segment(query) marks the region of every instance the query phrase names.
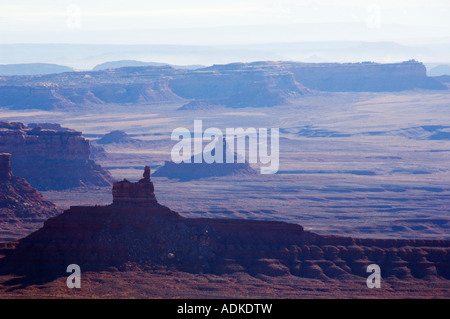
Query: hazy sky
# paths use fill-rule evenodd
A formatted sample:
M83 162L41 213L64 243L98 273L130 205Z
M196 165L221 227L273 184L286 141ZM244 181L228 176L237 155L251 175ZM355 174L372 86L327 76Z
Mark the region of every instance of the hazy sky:
M450 0L316 0L229 0L225 1L207 0L191 0L187 1L173 0L158 1L130 0L123 1L115 0L73 0L69 1L59 0L52 1L48 0L33 1L29 0L1 1L0 6L0 43L127 43L220 44L328 40L364 40L371 41L412 39L417 40L450 39Z

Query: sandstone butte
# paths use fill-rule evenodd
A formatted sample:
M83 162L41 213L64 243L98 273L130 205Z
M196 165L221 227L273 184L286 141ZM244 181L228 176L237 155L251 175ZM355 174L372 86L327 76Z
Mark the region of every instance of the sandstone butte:
M165 161L165 164L156 171L153 175L156 177L166 177L170 179L177 179L181 181L185 181L211 177L216 176L241 176L258 175L258 172L252 168L247 160L243 159L242 163L237 160L242 158L234 151L233 162L231 163L227 163L226 154L232 152L224 139L222 149L223 158L221 163L214 162L209 164L203 161L200 163L195 163L195 155L193 155L188 163L184 162L177 164L171 161ZM212 156L215 154L215 147L211 152Z
M12 153L11 164L15 175L24 178L34 187L40 190L59 190L81 186L107 186L112 184L113 179L109 172L90 159L90 142L83 137L81 132L63 128L56 124L31 124L27 126L18 122L0 122L0 152Z
M14 176L12 172L10 160L11 154L4 153L0 153L0 242L5 242L20 238L29 234L30 232L41 228L45 220L58 214L59 212L55 205L46 199L24 179Z
M143 178L137 182L121 181L113 184L113 203L106 206L73 206L62 214L47 220L41 229L16 242L3 247L4 258L0 260L1 274L16 274L34 281L50 280L60 276L66 276L66 267L70 264L78 264L83 271L101 271L112 267L121 270L137 267L144 269L163 266L187 272L219 274L241 272L274 276L289 274L316 279L343 278L350 275L365 276L368 264L376 263L381 267L383 278L392 277L431 280L438 277L443 280L450 280L450 240L363 239L335 236L322 236L304 230L300 225L274 221L225 219L186 218L158 203L154 193L154 187L150 177L150 169L146 166Z

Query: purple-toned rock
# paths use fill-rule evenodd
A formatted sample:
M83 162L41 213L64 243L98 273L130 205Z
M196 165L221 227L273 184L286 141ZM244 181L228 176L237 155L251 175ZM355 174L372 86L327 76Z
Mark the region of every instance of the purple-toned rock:
M33 124L28 128L21 123L0 122L0 152L12 153L12 160L11 164L15 175L25 178L34 187L41 190L48 190L53 189L58 190L81 186L106 186L111 185L113 179L110 173L90 159L90 150L89 141L82 137L82 133L62 127L58 124Z
M0 181L3 180L10 180L12 176L12 174L10 162L10 158L11 154L7 153L1 153L0 156Z
M14 176L11 170L10 159L11 155L3 153L0 156L0 242L5 242L18 239L31 233L31 232L40 228L45 220L58 214L59 212L55 205L46 199L24 179Z

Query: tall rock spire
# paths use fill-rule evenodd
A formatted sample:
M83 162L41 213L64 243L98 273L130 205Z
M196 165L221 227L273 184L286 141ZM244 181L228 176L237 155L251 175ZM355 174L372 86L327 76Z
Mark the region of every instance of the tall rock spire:
M150 168L149 166L145 166L143 175L143 179L142 179L138 182L143 183L149 183L151 182L150 177Z

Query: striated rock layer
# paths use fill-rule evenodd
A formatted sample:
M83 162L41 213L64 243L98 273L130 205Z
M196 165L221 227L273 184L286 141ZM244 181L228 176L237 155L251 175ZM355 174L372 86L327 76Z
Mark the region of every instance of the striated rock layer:
M7 122L0 122L0 152L8 152L13 155L11 165L16 175L25 178L35 187L41 190L57 189L56 190L86 185L103 186L111 185L113 179L109 172L89 159L90 153L89 141L82 137L80 132L63 128L54 124L32 124L28 127L21 123Z
M10 154L2 153L0 155L0 242L5 242L18 239L40 228L45 220L58 214L59 212L55 205L46 199L25 180L21 178L13 176L10 163Z
M117 190L121 187L116 184L113 204L107 206L85 207L72 207L59 216L49 219L40 230L19 241L16 248L2 252L7 256L0 261L2 272L25 275L34 280L65 275L67 265L77 263L83 271L92 270L96 271L114 267L125 269L131 265L138 267L166 266L189 272L218 274L238 272L275 276L287 274L318 279L337 278L354 275L367 277L366 269L369 264L376 263L381 267L383 277L431 279L438 277L450 281L450 240L402 240L362 239L334 236L322 236L306 231L299 225L273 221L221 219L188 219L161 205L150 194L149 203L143 205L141 201L121 203L122 193ZM144 175L144 182L129 183L138 194L144 193L150 179L148 170L148 178Z
M70 72L50 75L28 76L8 76L0 79L0 106L16 109L38 108L43 109L73 109L82 105L94 106L109 103L117 104L186 103L181 109L201 109L222 106L234 108L251 107L266 107L289 104L292 98L312 94L316 91L335 92L387 92L419 89L448 90L447 86L440 82L440 79L427 77L425 65L416 61L408 61L401 63L380 64L367 62L363 63L308 63L263 61L248 63L234 63L219 65L193 70L182 70L164 66L125 67L116 69L91 72Z

